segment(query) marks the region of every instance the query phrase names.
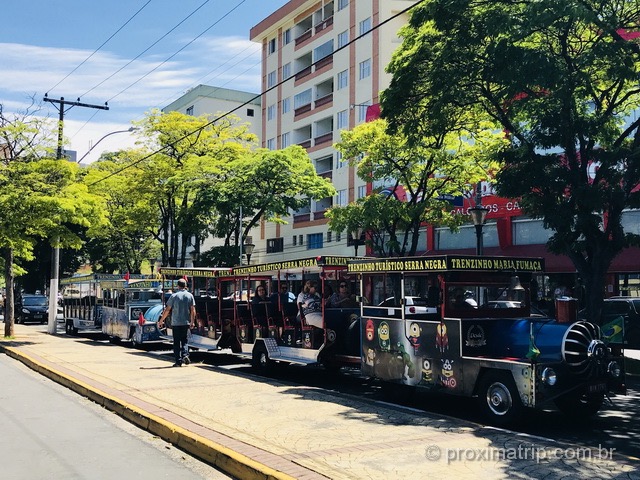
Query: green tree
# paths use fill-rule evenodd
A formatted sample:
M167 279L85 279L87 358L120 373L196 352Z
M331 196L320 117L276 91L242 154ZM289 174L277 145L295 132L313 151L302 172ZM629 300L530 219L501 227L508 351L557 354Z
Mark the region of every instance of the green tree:
M252 228L258 225L261 219L272 222L284 223L283 217L307 205L310 199L322 199L335 194L335 189L328 180L318 176L306 151L297 144L280 150L257 149L240 156L234 161L223 166L219 184L209 192L219 214L212 231L216 236L224 239L222 250L231 256L227 261L234 265L239 249L238 239L244 240ZM240 208L242 215L242 231L238 237L237 232L240 221ZM231 245L234 238L235 244Z
M340 142L335 147L347 158L357 165L357 173L360 178L376 186L372 194L346 206L334 206L328 213L330 229L338 232L345 231L350 233L356 230L367 232L367 241L378 256L414 256L419 246L419 230L425 223L455 228L461 223L461 218L451 213L451 205L444 198L461 195L473 184L488 178L489 174L497 169L497 163L491 159L504 142L500 135L492 134L487 130L482 130L474 137L468 136L473 142L460 141L460 131L434 136L425 136L410 142L403 133L389 134L385 119L362 124L350 131L343 131ZM482 144L483 150L477 147Z
M519 198L524 212L536 218L542 218L545 226L554 232L547 245L551 252L568 255L585 285L588 319L597 319L601 310L605 274L615 256L636 239L625 233L621 224L623 209L640 207L640 193L636 188L640 182L640 118L634 114L640 103L639 73L640 51L636 38L640 27L640 2L636 0L582 0L519 2L500 0L490 2L427 0L414 9L408 25L400 31L405 40L387 69L393 76L389 89L383 93L382 110L393 131L402 131L413 140L451 130L452 119L464 118L464 112L482 116L507 133L512 145L499 156L506 164L497 177L497 192L504 197Z

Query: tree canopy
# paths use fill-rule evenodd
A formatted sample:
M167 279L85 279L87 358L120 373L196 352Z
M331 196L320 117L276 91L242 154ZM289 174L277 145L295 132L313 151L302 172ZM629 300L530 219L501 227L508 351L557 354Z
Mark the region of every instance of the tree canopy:
M465 127L470 113L492 123L492 129L504 131L511 144L495 158L505 164L496 177L498 194L519 200L524 213L543 220L545 227L554 231L547 248L570 257L585 285L588 315L595 319L599 313L604 290L604 277L614 257L635 240L623 231L621 220L623 209L640 207L640 136L637 112L640 100L639 70L640 2L636 0L584 0L513 2L505 0L452 2L444 0L425 0L413 10L409 24L400 31L403 42L387 69L394 77L382 97L382 111L392 131L402 131L413 143L425 135L435 135Z
M468 190L469 186L486 179L497 169L498 165L487 152L496 152L504 142L503 137L481 129L474 139L469 131L468 141L461 141L460 132L434 136L425 136L410 142L402 132L393 134L387 133L388 123L382 119L358 125L354 130L341 132L341 141L335 146L343 155L357 165L357 173L360 178L374 185L373 195L368 195L348 205L332 207L327 214L331 230L353 232L357 230L367 232L367 241L378 256L412 256L418 251L421 227L426 223L455 228L462 222L460 216L453 215L448 198L461 195ZM484 149L478 148L481 143Z

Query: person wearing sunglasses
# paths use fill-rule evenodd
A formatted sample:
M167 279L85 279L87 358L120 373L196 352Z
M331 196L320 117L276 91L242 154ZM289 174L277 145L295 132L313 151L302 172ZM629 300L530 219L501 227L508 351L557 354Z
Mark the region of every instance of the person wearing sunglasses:
M350 294L349 288L349 284L345 280L341 280L338 284L338 290L332 295L329 298L328 306L334 308L338 308L353 307L357 305L354 296Z

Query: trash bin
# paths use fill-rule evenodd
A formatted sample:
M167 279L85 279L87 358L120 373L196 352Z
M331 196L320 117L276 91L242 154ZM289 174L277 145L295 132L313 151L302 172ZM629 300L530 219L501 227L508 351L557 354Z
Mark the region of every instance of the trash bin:
M556 314L556 318L559 323L572 323L577 321L578 305L578 300L574 298L566 297L560 297L555 300Z

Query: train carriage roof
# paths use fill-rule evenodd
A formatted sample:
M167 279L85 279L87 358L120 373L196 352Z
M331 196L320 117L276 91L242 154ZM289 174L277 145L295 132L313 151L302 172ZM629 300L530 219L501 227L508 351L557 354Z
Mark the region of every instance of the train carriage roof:
M521 257L483 256L449 255L431 256L410 257L398 258L353 259L348 262L348 273L377 273L410 272L422 272L427 273L431 272L464 271L491 272L522 272L535 273L544 271L544 258Z

